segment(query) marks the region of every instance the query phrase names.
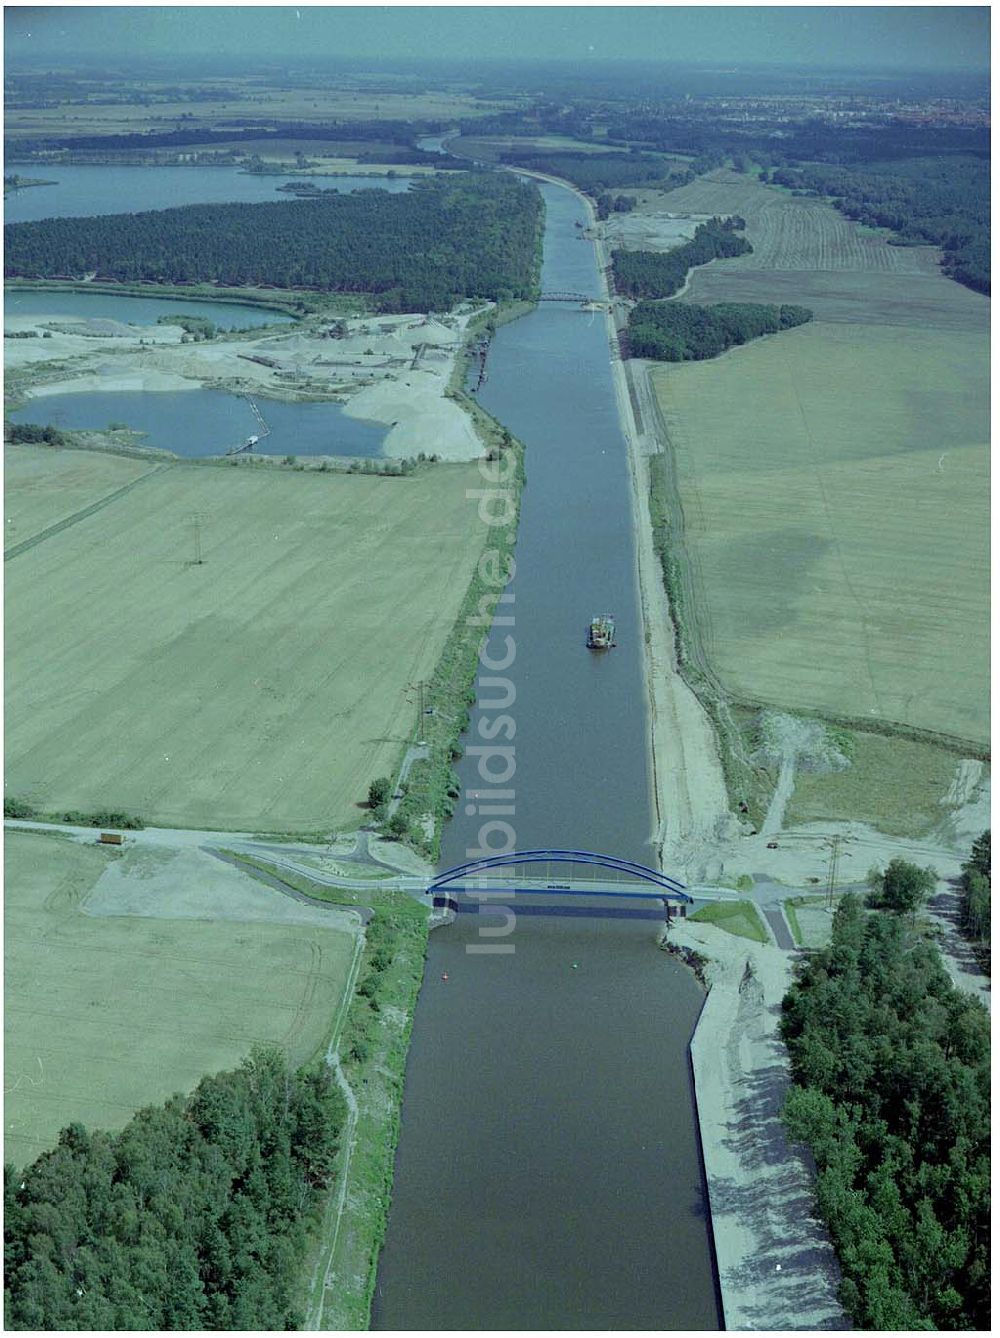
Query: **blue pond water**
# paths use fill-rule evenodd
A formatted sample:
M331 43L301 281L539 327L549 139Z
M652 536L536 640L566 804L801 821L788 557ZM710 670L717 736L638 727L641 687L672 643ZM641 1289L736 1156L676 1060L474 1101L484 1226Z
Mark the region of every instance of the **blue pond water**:
M113 319L126 324L155 324L162 317L174 315L204 316L222 330L245 329L280 323L291 323L293 318L281 312L244 304L169 298L127 296L104 292L34 291L7 289L4 295L4 316L49 316L82 319L94 318Z
M170 451L179 456L193 458L222 454L261 430L245 398L214 390L198 389L156 392L91 392L36 396L8 415L14 423L34 423L68 429L100 430L119 422L148 435L142 444ZM288 403L263 399L256 402L272 432L255 447L259 454L304 456L331 455L378 457L389 427L383 424L349 417L338 403Z
M297 197L277 189L295 178L247 174L235 167L59 165L8 163L5 170L33 179L52 181L50 185L26 187L12 192L4 200L4 222L9 223L31 221L55 217L78 217L151 210L201 203L288 201ZM335 176L314 179L317 186L347 192L358 189L382 189L395 193L409 189L410 178Z

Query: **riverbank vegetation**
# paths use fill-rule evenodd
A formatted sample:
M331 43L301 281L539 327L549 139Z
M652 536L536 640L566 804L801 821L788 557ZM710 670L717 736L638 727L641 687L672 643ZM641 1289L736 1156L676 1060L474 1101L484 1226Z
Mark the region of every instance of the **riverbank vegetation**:
M682 289L689 270L717 258L732 257L751 253L752 247L746 239L738 235L746 226L743 218L733 217L724 219L716 217L697 227L692 240L668 251L614 250L612 256L614 284L618 293L636 299L668 298Z
M732 347L744 344L759 337L795 327L812 320L812 312L807 308L788 304L779 306L751 303L721 303L710 306L701 306L687 302L647 301L636 305L629 314L627 336L630 356L662 361L677 362L712 358Z
M482 482L502 495L505 521L483 530L488 548L479 562L469 584L445 647L424 690L425 712L419 735L427 744L428 756L415 762L409 773L406 791L397 810L398 827L424 856L435 860L439 851L442 824L455 810L460 790L453 763L461 756L460 737L468 725L475 700L475 682L480 649L513 564L525 471L523 445L479 408L477 423L487 445L488 464Z
M5 1167L6 1324L10 1329L49 1330L284 1330L302 1325L296 1285L307 1242L307 1226L331 1180L347 1108L329 1067L321 1062L295 1072L278 1049L257 1048L238 1070L204 1078L192 1094L140 1112L118 1133L88 1130L76 1122L63 1130L57 1147L20 1172Z
M504 300L531 296L537 284L537 252L544 211L539 191L506 173L476 172L422 180L406 192L363 191L276 203L199 205L127 215L56 219L5 225L5 276L40 277L93 274L122 281L211 282L232 287L247 284L369 294L379 311L445 310L464 297Z
M858 1328L879 1330L982 1329L989 1327L989 1023L983 1005L953 987L935 949L905 916L889 913L866 915L857 897L845 896L835 914L832 944L798 967L796 982L784 999L781 1029L792 1061L793 1081L784 1114L791 1135L809 1146L817 1163L817 1205L830 1231L843 1273L841 1298Z

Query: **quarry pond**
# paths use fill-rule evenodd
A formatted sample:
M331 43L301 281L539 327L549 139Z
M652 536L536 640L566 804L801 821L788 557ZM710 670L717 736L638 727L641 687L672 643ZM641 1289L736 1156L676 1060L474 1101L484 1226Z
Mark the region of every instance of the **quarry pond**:
M123 324L152 325L167 317L202 317L213 322L218 329L241 330L279 324L291 324L295 319L281 312L257 305L172 297L168 298L122 295L106 291L37 290L8 287L4 294L4 314L6 318L21 316L55 316L79 320L113 320Z
M15 423L38 423L62 429L105 430L112 424L123 424L146 435L140 446L166 450L186 459L220 455L244 443L248 437L262 432L248 399L221 391L201 388L175 391L101 391L34 396L7 416ZM349 416L338 403L292 403L270 400L255 401L270 431L254 446L255 453L268 455L373 457L379 455L388 430L385 425Z

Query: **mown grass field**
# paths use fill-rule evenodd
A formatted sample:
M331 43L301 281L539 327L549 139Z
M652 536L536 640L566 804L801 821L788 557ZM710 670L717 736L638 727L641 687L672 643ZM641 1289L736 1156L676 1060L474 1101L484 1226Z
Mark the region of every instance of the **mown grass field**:
M474 465L438 465L401 479L179 465L146 479L122 498L7 562L7 792L26 797L40 810L124 808L160 824L278 831L328 829L357 821L371 778L394 771L416 727L415 683L430 676L456 615L487 533L465 491L482 485ZM195 564L195 517L199 518L202 564Z
M346 982L354 949L353 935L340 930L275 924L89 916L80 904L116 854L49 836L7 831L5 859L5 1158L22 1167L54 1143L60 1129L74 1120L101 1129L122 1127L136 1109L192 1088L204 1074L237 1066L256 1041L284 1046L295 1063L306 1061L327 1039Z
M72 515L145 474L156 466L151 461L120 455L98 455L91 451L65 451L52 447L24 446L8 443L4 452L4 549L12 548Z
M739 698L864 720L894 722L983 742L988 738L988 453L986 443L988 378L985 343L978 335L815 324L734 351L715 361L657 369L652 376L676 462L698 621L707 655L730 693Z

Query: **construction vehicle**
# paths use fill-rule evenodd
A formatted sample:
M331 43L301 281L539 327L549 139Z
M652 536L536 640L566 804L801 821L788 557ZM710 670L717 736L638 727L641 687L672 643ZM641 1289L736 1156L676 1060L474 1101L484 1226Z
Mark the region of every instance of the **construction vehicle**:
M588 632L587 645L589 649L607 649L616 647L615 634L615 624L612 614L596 615L591 621Z

